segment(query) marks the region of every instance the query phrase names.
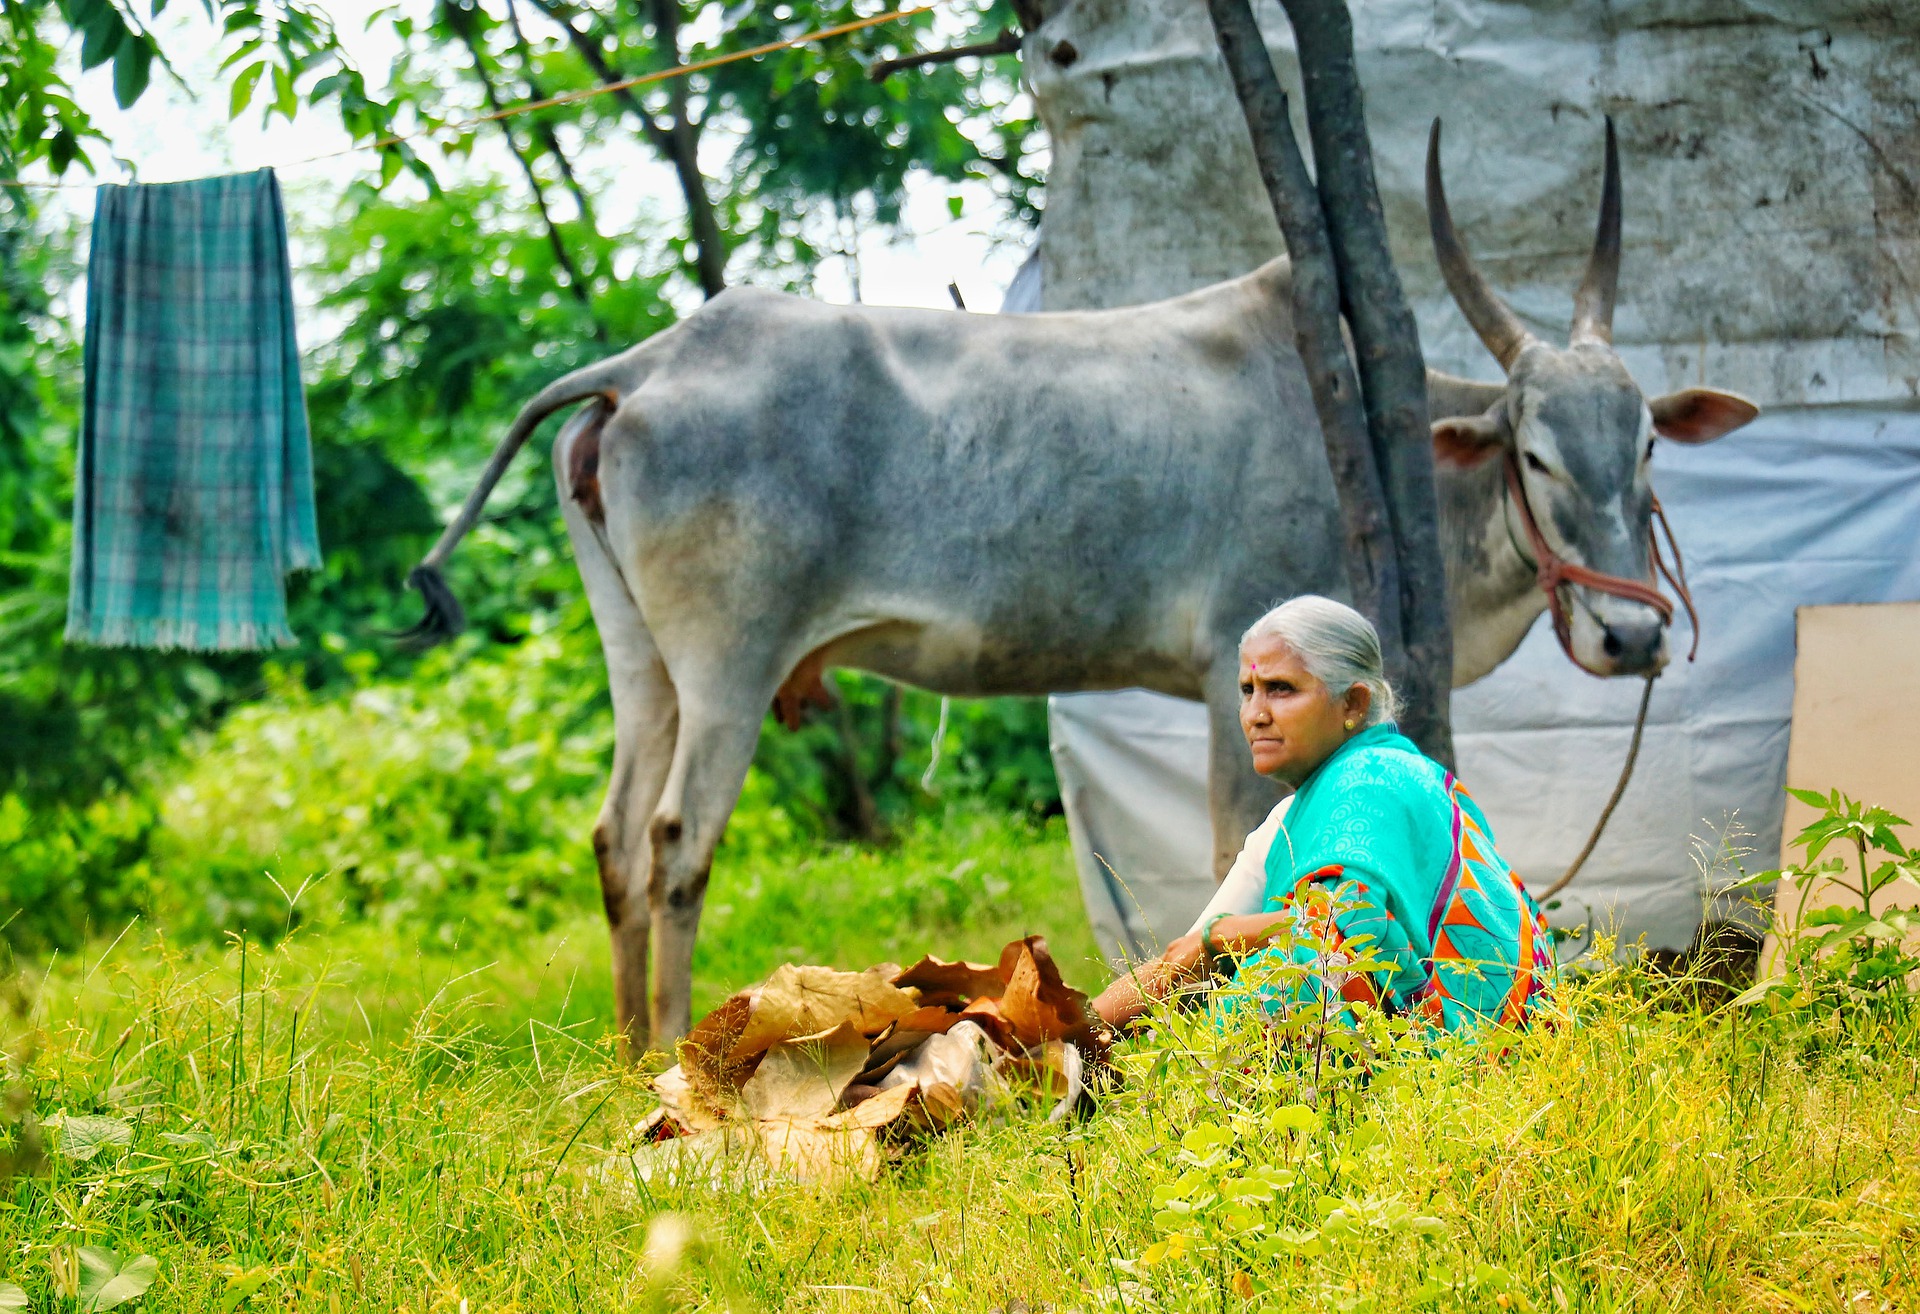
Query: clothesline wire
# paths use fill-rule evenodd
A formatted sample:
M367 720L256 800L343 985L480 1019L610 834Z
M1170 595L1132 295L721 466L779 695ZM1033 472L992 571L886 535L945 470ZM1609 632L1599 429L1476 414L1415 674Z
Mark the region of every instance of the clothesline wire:
M514 105L453 123L433 125L293 161L279 168L290 169L368 150L381 150L407 141L446 132L457 132L502 119L688 75L797 46L814 43L867 28L920 15L936 8L934 3L926 3L860 19L743 50ZM25 181L18 179L0 179L0 186L63 189L80 189L103 184Z

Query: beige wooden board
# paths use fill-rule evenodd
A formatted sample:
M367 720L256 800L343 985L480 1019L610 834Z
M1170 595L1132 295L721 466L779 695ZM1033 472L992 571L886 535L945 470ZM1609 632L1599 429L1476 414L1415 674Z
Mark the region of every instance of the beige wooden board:
M1910 819L1920 819L1920 755L1914 740L1920 729L1920 603L1807 606L1797 609L1797 656L1787 779L1789 787L1825 792L1834 789ZM1828 884L1817 885L1804 896L1796 883L1783 879L1776 892L1776 917L1790 925L1815 909L1852 897ZM1802 857L1791 841L1817 814L1808 804L1789 799L1779 858L1782 867ZM1876 896L1876 908L1920 906L1920 884L1901 879ZM1763 957L1770 971L1777 966L1777 946L1770 938ZM1920 843L1920 827L1908 826L1900 836L1906 844Z

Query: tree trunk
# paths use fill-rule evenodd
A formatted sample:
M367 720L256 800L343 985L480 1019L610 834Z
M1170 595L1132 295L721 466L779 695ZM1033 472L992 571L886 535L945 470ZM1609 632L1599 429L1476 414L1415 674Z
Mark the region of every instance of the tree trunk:
M1431 758L1453 767L1450 713L1453 655L1430 435L1425 365L1413 316L1393 262L1375 176L1346 0L1282 0L1296 37L1321 208L1326 221L1344 309L1350 327L1374 459L1384 493L1397 556L1404 665L1388 673L1407 698L1402 728Z
M1296 344L1305 366L1341 506L1348 572L1355 606L1377 626L1389 672L1404 668L1398 564L1386 499L1373 453L1359 386L1341 329L1339 282L1324 215L1291 126L1286 98L1271 63L1248 0L1208 0L1218 42L1248 125L1259 170L1292 259L1292 303Z

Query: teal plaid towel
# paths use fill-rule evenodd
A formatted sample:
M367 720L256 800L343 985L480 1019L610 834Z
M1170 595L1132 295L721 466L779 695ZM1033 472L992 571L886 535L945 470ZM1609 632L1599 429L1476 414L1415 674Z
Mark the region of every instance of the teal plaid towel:
M267 169L249 174L162 185L101 186L92 230L85 345L84 413L75 494L72 578L66 638L77 643L207 650L250 649L292 644L283 585L289 571L320 567L308 427L300 379L283 211L276 177Z

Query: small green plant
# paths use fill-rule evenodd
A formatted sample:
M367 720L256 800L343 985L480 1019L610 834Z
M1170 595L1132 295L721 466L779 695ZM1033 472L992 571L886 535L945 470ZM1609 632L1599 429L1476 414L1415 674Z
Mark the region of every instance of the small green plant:
M1920 878L1920 856L1908 850L1892 829L1910 823L1884 808L1868 805L1835 790L1827 794L1793 788L1790 795L1821 812L1793 841L1804 853L1803 863L1746 877L1737 886L1746 889L1790 880L1796 896L1790 916L1775 909L1773 931L1784 952L1784 975L1761 982L1739 998L1750 1003L1784 988L1798 1004L1828 1009L1840 1003L1894 999L1904 1003L1919 993L1920 956L1910 948L1920 930L1920 908L1887 906L1883 894L1898 880ZM1851 896L1851 900L1807 911L1809 903L1820 886L1831 886Z
M1161 1283L1173 1272L1227 1296L1243 1299L1298 1286L1300 1265L1313 1259L1336 1278L1329 1291L1388 1252L1407 1254L1446 1234L1447 1226L1378 1170L1383 1137L1372 1096L1399 1088L1404 1061L1427 1053L1434 1038L1410 1020L1343 998L1342 986L1357 977L1382 985L1394 970L1365 936L1334 943L1330 920L1309 919L1282 933L1203 1008L1170 1012L1156 1025L1156 1044L1121 1055L1129 1075L1178 1086L1200 1079L1214 1115L1186 1129L1151 1173L1152 1240L1126 1268L1138 1277Z

